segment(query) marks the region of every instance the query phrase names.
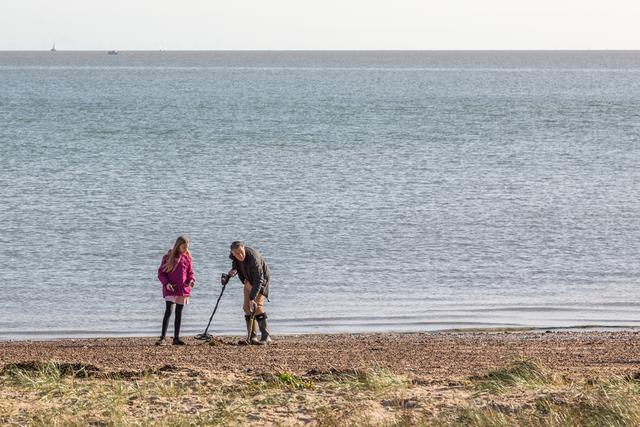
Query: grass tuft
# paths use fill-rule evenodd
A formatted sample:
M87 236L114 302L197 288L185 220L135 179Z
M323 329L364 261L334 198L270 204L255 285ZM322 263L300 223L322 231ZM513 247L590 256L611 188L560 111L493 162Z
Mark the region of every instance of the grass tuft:
M51 361L32 361L28 362L23 362L5 365L0 374L12 376L19 375L54 375L58 378L69 376L79 378L87 378L95 375L99 373L99 368L91 365L76 363L62 363Z
M595 426L635 426L640 425L640 387L635 380L630 381L614 378L603 382L589 383L572 398L559 399L551 397L543 397L538 399L535 404L537 412L537 421L544 425L553 426L557 425L576 426L590 425Z
M376 368L365 371L360 371L355 374L360 387L366 390L382 390L390 388L402 388L408 386L410 382L408 378L402 375L398 375L387 369L381 368Z
M471 379L475 384L476 391L497 394L505 393L509 387L516 386L537 387L552 383L553 379L546 369L534 362L527 360L515 360L509 367L491 372L481 377L472 377Z
M355 389L363 391L378 391L396 388L406 388L412 383L406 376L397 374L385 368L376 367L365 370L353 370L341 371L333 370L329 373L319 374L318 379L322 382L336 385L340 388L345 386L351 389Z
M63 376L63 372L58 364L54 362L31 362L27 364L17 364L7 365L3 368L2 373L8 383L12 385L25 387L45 392L49 392L57 388L61 383Z
M308 389L312 387L312 382L308 381L301 377L289 372L280 372L271 379L271 383L280 386L293 390L298 389Z

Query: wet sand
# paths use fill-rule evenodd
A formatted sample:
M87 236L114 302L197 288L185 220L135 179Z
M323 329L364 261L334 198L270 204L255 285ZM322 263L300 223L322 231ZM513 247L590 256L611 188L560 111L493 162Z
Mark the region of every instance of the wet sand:
M476 375L507 365L515 359L527 359L552 367L557 372L582 376L636 373L640 368L640 332L630 331L602 332L591 331L571 332L485 332L405 333L276 336L273 346L240 346L236 344L240 337L215 338L213 345L187 337L187 346L154 346L155 338L70 339L49 341L9 341L0 343L0 364L5 365L19 362L44 361L92 365L104 372L135 371L160 368L167 365L221 374L232 372L255 374L287 371L298 375L335 370L386 368L416 380L445 382Z

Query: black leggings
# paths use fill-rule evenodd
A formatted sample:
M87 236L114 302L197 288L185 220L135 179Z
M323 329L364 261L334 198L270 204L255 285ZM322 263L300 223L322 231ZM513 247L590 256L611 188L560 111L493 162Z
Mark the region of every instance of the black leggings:
M162 332L161 336L163 339L166 335L169 319L171 315L174 303L166 300L166 306L162 326ZM174 322L174 339L178 339L179 337L181 322L182 312L184 306L176 303L176 312Z

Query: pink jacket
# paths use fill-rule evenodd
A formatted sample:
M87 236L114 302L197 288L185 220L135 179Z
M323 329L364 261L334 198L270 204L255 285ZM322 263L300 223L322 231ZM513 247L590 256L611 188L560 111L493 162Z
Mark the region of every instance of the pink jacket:
M165 255L164 255L158 271L158 280L162 283L163 297L172 296L189 296L191 291L189 284L195 281L192 265L192 258L190 254L183 254L176 258L176 263L173 271L166 273L163 270L168 258L170 251ZM174 285L174 291L169 291L166 287L167 282Z

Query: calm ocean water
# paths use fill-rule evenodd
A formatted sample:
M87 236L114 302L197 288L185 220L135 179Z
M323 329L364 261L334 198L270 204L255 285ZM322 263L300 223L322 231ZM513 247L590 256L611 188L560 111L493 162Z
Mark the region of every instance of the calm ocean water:
M6 296L0 316L0 339L158 334L164 305L156 273L161 256L179 233L190 235L198 284L184 318L184 334L202 332L219 292L219 274L228 270L228 243L239 238L264 253L273 271L271 314L273 334L306 332L415 331L471 327L640 326L640 52L122 52L115 57L102 52L0 52L0 240L0 280ZM241 333L243 325L240 285L236 280L224 296L212 327L215 334Z

